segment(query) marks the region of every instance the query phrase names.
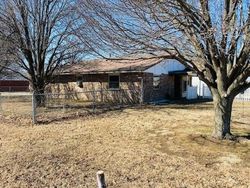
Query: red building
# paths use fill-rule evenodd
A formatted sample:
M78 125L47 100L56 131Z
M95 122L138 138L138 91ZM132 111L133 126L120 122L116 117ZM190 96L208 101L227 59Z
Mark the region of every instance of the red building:
M0 92L25 92L29 91L29 81L25 80L0 80Z

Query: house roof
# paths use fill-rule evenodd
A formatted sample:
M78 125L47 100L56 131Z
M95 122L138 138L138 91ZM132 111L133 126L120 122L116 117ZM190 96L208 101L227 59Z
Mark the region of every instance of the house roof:
M192 70L188 68L187 68L183 70L171 71L170 70L169 75L188 75L193 74Z
M85 61L78 63L66 64L68 65L63 66L62 71L61 69L61 74L85 74L102 73L123 72L140 72L144 71L153 66L161 62L164 59L156 58L151 58L149 59L136 59L116 60L111 60L101 59L97 60Z

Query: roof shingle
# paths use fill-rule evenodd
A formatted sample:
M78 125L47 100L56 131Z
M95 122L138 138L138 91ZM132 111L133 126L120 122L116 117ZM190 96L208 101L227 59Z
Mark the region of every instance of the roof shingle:
M148 59L136 59L116 60L109 60L101 59L97 60L85 61L78 63L71 64L65 65L62 69L61 74L86 74L95 73L116 72L140 72L145 70L161 62L164 59L155 58L152 58Z

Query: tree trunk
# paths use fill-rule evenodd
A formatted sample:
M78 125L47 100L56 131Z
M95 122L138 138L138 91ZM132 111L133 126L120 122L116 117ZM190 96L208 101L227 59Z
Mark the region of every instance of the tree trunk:
M45 92L45 88L44 90L45 86L42 84L37 84L35 85L37 86L33 87L33 91L35 94L36 106L39 107L44 107L45 105L45 94L44 96Z
M221 97L215 96L213 97L214 103L214 113L215 111L214 120L214 129L212 135L214 138L221 139L232 139L232 135L230 131L231 119L232 107L233 101L233 97Z

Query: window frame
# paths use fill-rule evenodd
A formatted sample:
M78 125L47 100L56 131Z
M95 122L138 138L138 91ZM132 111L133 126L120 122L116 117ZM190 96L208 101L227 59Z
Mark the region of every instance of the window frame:
M79 88L83 88L83 75L79 75L81 74L77 75L76 76L76 83Z
M120 90L120 74L109 74L108 77L108 89L111 90ZM118 78L118 87L117 88L115 87L110 87L110 84L113 82L110 82L110 77L112 77L113 76L117 76ZM115 83L117 83L116 81Z
M161 76L159 75L154 75L153 77L153 89L155 90L159 90L160 88ZM155 86L155 82L156 82L154 79L155 78L159 78L157 86Z

